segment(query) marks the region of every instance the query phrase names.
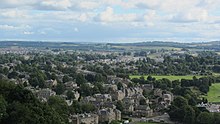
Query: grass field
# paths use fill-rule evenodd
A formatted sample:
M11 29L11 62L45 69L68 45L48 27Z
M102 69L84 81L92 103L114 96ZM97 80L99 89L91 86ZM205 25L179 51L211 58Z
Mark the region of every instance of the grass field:
M136 124L164 124L162 123L150 122L140 122L138 123Z
M209 90L207 98L209 102L220 102L220 83L215 83L214 85L213 83Z
M153 123L149 122L140 122L136 124L157 124L159 123L155 123L151 122Z
M187 79L192 79L194 75L180 76L174 76L170 75L172 76L151 76L153 77L157 79L157 80L160 79L166 78L172 81L174 80ZM138 75L131 75L130 77L131 79L135 78L139 78L142 76ZM201 76L195 76L198 78L203 77ZM144 76L146 80L146 78L149 76Z

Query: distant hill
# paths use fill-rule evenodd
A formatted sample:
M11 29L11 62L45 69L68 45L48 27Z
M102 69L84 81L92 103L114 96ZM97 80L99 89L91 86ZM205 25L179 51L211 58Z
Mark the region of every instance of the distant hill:
M164 48L162 47L180 48L199 49L205 50L209 50L220 51L220 41L203 42L199 43L189 43L169 42L157 41L147 42L127 43L86 43L66 42L52 42L32 41L2 41L1 40L0 45L1 48L12 47L17 46L15 47L39 48L43 48L62 49L67 49L84 50L105 51L121 51L126 50L125 48L130 49L128 48L132 49L134 47L140 48L149 47L159 47Z

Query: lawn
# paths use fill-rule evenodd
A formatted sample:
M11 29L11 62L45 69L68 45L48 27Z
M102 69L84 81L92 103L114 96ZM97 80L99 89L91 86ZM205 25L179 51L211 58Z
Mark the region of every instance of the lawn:
M188 79L192 79L194 75L180 76L176 76L170 75L172 76L151 76L153 77L157 79L157 80L160 79L166 78L172 81L175 80ZM138 75L131 75L130 77L131 79L135 78L139 78L142 76ZM203 77L201 76L195 76L198 78ZM146 78L149 76L144 76L146 80Z
M214 85L213 83L209 90L207 98L209 102L220 102L220 83L215 83Z

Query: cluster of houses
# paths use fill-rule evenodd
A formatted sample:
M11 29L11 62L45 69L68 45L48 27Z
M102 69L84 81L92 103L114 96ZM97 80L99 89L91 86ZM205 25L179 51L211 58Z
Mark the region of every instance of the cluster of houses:
M93 113L87 113L81 114L71 115L70 122L74 124L79 124L83 123L88 124L96 124L104 122L108 122L109 123L114 120L121 120L122 112L116 108L117 102L120 101L123 105L123 114L135 117L148 117L153 116L155 111L166 108L170 105L173 100L173 95L169 92L154 88L152 84L145 84L132 87L128 87L128 85L131 81L127 79L124 79L113 76L109 76L108 79L108 83L103 85L108 92L107 94L94 94L93 96L81 97L80 99L80 93L76 90L80 87L73 81L66 82L64 85L66 89L73 91L74 95L74 99L80 101L80 103L89 103L94 105L97 109L97 111ZM42 102L46 102L50 96L54 96L57 94L49 87L53 87L57 85L57 80L47 80L46 84L48 88L42 89L29 88ZM150 92L152 92L155 97L150 99L145 97L143 94L144 90ZM117 83L122 83L122 87L119 91ZM73 103L70 99L65 101L70 105ZM150 104L154 104L158 106L153 109L150 106ZM61 97L66 98L65 91Z
M89 124L96 124L100 123L105 122L109 123L114 120L121 120L121 115L124 114L135 117L148 117L153 116L154 112L168 107L171 103L173 99L172 93L158 89L154 88L153 84L141 84L133 86L128 85L133 83L129 79L125 79L114 76L107 76L107 82L103 86L106 90L105 94L95 94L91 96L82 97L78 91L79 87L75 81L70 81L63 83L66 90L62 95L58 95L65 99L68 105L72 105L74 99L82 103L89 103L94 105L97 109L97 111L93 113L88 113L72 115L69 117L70 121L74 124L82 124L80 123ZM42 88L34 88L28 85L27 87L26 88L32 91L36 95L39 100L43 102L47 102L50 96L57 96L56 92L52 90L58 85L58 81L50 79L45 81L45 88L41 89ZM22 83L22 84L26 82L28 84L28 74L25 74L25 77L18 80L14 79L16 83ZM83 73L84 75L89 74L95 74L95 72L84 70L78 69L78 73ZM143 92L152 92L155 97L150 99L143 95ZM74 95L73 100L67 100L67 91L72 91L73 95ZM118 110L117 105L119 101L123 104L123 111ZM9 68L20 62L13 62L12 65L3 65ZM61 81L63 77L62 74L57 75ZM150 105L155 104L157 108L151 108ZM88 86L93 86L90 82ZM119 82L121 85L121 87L118 86Z

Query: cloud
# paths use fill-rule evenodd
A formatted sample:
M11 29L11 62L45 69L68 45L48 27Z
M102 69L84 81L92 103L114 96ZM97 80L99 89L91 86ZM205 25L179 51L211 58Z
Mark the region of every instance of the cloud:
M137 21L138 19L137 15L135 14L118 14L114 13L114 9L111 7L107 7L105 11L101 12L97 17L96 20L106 23L111 22L130 22Z
M0 3L0 8L17 8L27 6L31 6L37 1L35 0L1 0Z
M26 35L30 35L34 34L34 32L26 31L24 31L23 34Z
M0 25L0 30L14 30L18 28L11 25Z
M5 24L1 25L0 26L0 30L23 30L30 29L32 28L28 25L23 25L17 26Z
M78 8L83 9L88 9L89 10L97 8L99 5L99 3L97 2L93 2L95 1L91 2L93 1L83 1L78 3Z
M29 18L30 17L27 12L28 11L23 10L13 9L2 9L4 10L0 10L0 17L7 18L13 18L17 19L21 18L22 19Z
M37 7L36 5L37 10L38 9L45 10L65 10L69 9L72 5L71 1L69 0L40 0L42 1L38 3L36 2Z
M100 34L106 34L101 37L103 38L116 39L129 37L131 40L142 36L141 40L147 37L154 38L174 39L188 37L194 37L197 39L215 37L220 37L216 35L220 28L220 10L218 6L220 4L220 0L182 0L184 1L176 0L0 0L0 36L9 36L23 37L30 37L37 38L42 35L43 38L47 39L57 37L61 39L63 37L72 39L77 38L82 38L86 39L85 36L95 38L95 36L100 37ZM108 32L115 32L118 31L114 35ZM93 36L97 31L99 35ZM22 35L20 36L16 35L16 33ZM8 33L4 33L5 30ZM203 35L207 33L209 35ZM137 34L134 36L131 34Z
M203 22L208 21L210 16L208 15L208 11L204 9L200 9L196 8L197 9L192 9L185 12L178 13L174 15L171 15L171 17L170 21L175 22L185 23L198 22Z

